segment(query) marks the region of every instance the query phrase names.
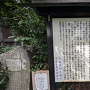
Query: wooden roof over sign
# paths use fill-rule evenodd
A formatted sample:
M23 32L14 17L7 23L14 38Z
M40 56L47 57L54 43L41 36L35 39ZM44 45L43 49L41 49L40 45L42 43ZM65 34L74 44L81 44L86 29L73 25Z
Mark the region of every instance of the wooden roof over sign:
M32 0L32 3L85 3L90 2L90 0Z
M66 17L63 15L69 14L66 16L70 17L69 16L73 17L75 13L76 14L79 16L82 16L82 14L88 17L89 16L90 18L90 0L31 0L31 4L27 5L33 7L34 7L40 15L45 16L49 14L53 16Z

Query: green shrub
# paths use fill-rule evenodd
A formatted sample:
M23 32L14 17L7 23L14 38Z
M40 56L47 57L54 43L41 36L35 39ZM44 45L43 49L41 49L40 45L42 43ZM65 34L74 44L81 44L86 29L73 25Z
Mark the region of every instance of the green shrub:
M6 46L4 47L0 47L0 54L1 54L12 49L12 47Z
M0 90L5 90L9 79L9 76L7 67L2 65L1 61L0 63Z

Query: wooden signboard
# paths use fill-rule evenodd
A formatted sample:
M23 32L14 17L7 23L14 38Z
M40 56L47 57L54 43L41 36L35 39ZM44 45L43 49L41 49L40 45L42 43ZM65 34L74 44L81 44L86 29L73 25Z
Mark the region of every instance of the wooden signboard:
M32 80L33 86L33 90L50 90L50 86L49 83L50 85L49 80L49 71L47 70L41 71L43 70L40 71L32 72Z

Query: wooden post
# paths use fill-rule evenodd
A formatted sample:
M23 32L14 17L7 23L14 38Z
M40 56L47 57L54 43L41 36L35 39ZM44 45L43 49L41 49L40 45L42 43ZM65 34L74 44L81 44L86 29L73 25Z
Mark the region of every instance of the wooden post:
M53 51L53 38L52 27L52 23L50 17L50 15L48 15L47 26L47 37L48 51L48 58L49 68L50 82L50 90L56 90L55 80L54 69L54 64Z

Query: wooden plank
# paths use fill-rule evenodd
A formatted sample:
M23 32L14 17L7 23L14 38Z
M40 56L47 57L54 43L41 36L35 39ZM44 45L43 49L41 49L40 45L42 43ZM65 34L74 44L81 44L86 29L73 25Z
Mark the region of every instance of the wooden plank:
M32 0L32 3L78 3L76 2L81 3L90 2L90 0Z
M48 19L47 22L47 37L48 51L48 60L49 66L50 80L50 90L56 90L55 80L54 71L54 64L53 51L53 39L52 28L52 24L51 19L49 14L47 18Z

